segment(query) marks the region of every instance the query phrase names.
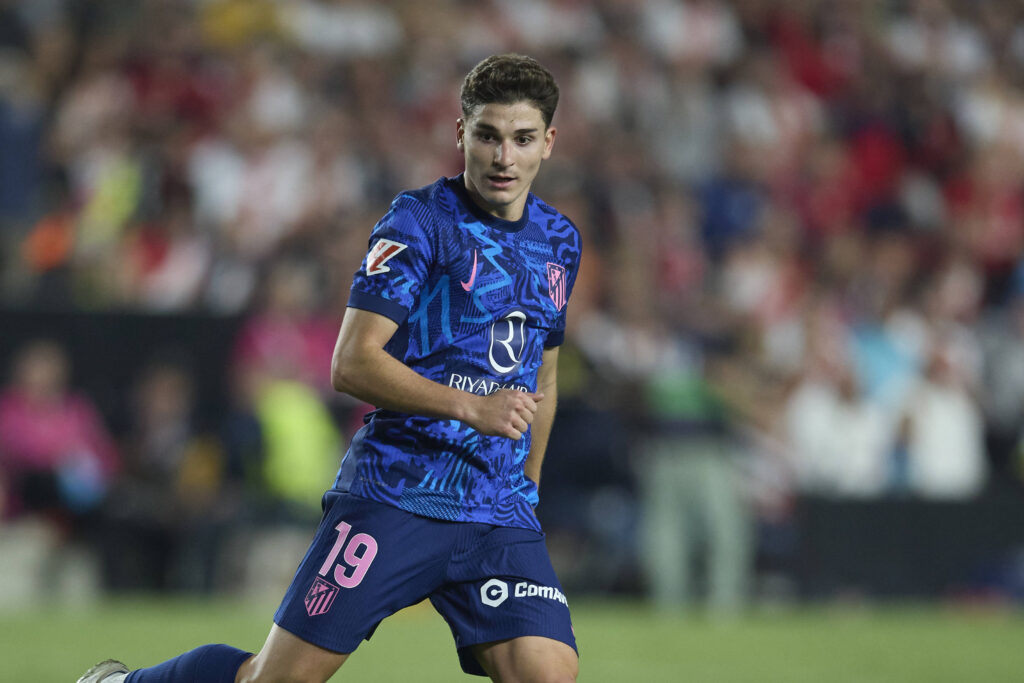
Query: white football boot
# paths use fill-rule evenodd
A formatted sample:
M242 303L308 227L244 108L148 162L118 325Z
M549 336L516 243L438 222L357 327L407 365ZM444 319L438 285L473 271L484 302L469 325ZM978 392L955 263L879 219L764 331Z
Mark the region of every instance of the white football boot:
M111 659L98 663L92 667L81 676L76 683L122 683L127 675L131 671L122 662Z

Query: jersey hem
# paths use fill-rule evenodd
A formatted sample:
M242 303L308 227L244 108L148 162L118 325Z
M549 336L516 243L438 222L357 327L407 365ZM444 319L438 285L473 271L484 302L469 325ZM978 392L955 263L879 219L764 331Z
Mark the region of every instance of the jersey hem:
M524 529L543 533L543 529L536 517L535 509L526 499L519 496L521 503L510 505L508 509L514 519L497 518L492 514L486 514L482 508L461 509L459 513L453 517L448 517L422 510L414 511L401 506L398 502L379 495L374 495L376 489L360 486L360 479L357 477L345 491L336 487L332 490L342 493L346 493L369 500L387 505L424 518L455 523L479 523L502 527ZM526 520L534 521L533 525L521 523Z

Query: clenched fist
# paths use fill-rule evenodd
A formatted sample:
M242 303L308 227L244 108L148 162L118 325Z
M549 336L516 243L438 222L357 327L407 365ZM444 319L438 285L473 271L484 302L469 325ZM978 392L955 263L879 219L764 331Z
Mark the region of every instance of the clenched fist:
M533 421L539 403L545 396L540 393L530 393L508 389L503 389L486 396L476 397L469 416L465 421L482 434L506 437L517 441L523 436Z

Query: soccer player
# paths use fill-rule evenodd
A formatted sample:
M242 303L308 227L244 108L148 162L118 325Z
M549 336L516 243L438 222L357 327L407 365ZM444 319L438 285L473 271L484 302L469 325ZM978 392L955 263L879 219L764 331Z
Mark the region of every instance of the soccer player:
M557 132L551 124L559 92L551 73L530 57L500 54L481 61L464 79L456 135L466 165L463 173L399 195L371 233L368 253L355 277L330 370L335 388L378 406L353 439L332 488L324 495L321 525L278 610L265 645L256 656L224 645L206 645L152 668L133 671L114 661L101 663L79 681L115 683L213 682L326 681L384 618L427 597L451 627L463 671L501 681L574 682L579 666L567 602L552 568L536 515L541 466L555 413L557 349L564 337L566 306L578 269L582 243L575 225L529 191L542 162L550 156Z

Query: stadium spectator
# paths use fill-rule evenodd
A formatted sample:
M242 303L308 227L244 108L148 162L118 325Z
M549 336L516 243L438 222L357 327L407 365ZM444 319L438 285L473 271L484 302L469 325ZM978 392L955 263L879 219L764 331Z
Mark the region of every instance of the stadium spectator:
M336 338L335 322L322 312L320 275L314 262L297 259L280 260L272 265L264 283L258 307L247 316L238 336L233 352L232 364L240 371L256 373L277 379L298 381L305 384L324 397L332 397L334 393L330 386L329 368Z
M161 210L158 217L137 225L124 239L122 258L127 262L122 271L123 279L124 301L154 312L167 313L192 308L200 300L212 261L212 253L207 243L209 239L199 232L195 223L191 205L186 197L170 197Z
M642 555L653 602L664 612L704 605L713 616L726 616L738 612L749 600L754 554L753 517L741 477L744 448L734 433L727 407L716 397L708 379L704 351L694 342L678 335L663 335L651 371L643 380L647 428L642 453L638 455L643 537Z
M98 411L89 398L70 388L70 361L62 347L51 341L41 340L27 344L19 350L12 365L10 381L0 394L0 467L9 483L7 517L16 517L29 514L43 514L65 523L95 510L106 494L111 481L120 468L119 454Z
M852 369L843 365L841 361L833 361L807 373L788 400L786 407L787 436L792 446L791 455L795 472L802 491L819 496L849 498L869 498L881 496L889 485L889 459L892 446L891 432L881 406L869 400L862 392Z
M7 227L8 223L21 222L33 215L43 174L43 158L42 151L45 127L45 92L36 71L38 67L31 59L17 51L0 47L0 146L5 152L0 158L0 227ZM0 24L7 20L0 17Z
M142 371L133 390L131 424L123 442L123 470L110 497L102 540L106 576L109 587L116 590L166 590L208 592L218 586L218 571L223 569L221 553L238 522L241 499L240 472L233 468L215 437L199 428L194 381L186 366L175 360L158 358Z
M963 377L951 360L947 349L937 344L927 359L922 379L909 394L905 413L907 420L907 473L909 489L913 494L926 499L943 500L969 499L979 494L986 483L989 468L984 447L981 412Z
M0 392L0 500L5 504L0 511L0 548L5 578L0 603L31 605L43 599L59 601L93 598L100 588L100 573L87 542L93 546L99 526L101 505L120 466L118 451L91 399L69 387L71 364L63 348L49 340L36 340L17 350L8 382Z
M258 307L247 316L236 338L231 360L235 381L235 411L229 423L233 450L245 448L233 440L250 438L258 451L247 456L254 493L277 511L283 520L304 519L319 509L317 489L337 466L342 437L338 424L348 425L354 414L366 412L356 400L339 400L330 383L330 368L336 337L336 323L322 312L322 279L314 261L295 257L274 262L261 288Z
M48 308L58 307L73 298L73 284L71 280L72 262L76 221L76 212L70 199L66 178L58 174L48 182L44 192L44 202L48 208L34 225L30 227L19 247L25 271L23 289L33 304Z
M986 421L988 449L992 463L997 473L1006 474L1012 470L1024 420L1024 270L1018 265L1008 299L1000 306L984 312L979 329L979 340L983 350L982 356L984 364L981 385L985 389L979 394Z

